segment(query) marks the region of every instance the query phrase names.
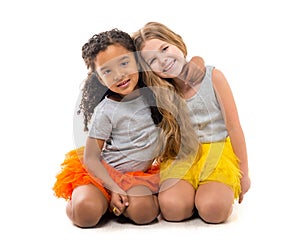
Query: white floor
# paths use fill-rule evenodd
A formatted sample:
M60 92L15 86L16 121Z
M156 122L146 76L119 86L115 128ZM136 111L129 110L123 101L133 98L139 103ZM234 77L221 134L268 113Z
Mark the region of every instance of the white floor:
M299 175L289 172L289 177L277 169L273 171L267 167L258 167L257 164L263 164L263 159L259 162L252 157L252 187L245 197L244 202L240 204L235 203L233 213L227 223L218 225L209 225L197 218L185 222L177 223L166 222L160 219L157 223L145 226L118 223L117 220L111 220L96 228L88 229L82 229L72 225L65 214L65 201L54 197L51 189L54 179L54 174L58 165L50 167L49 161L53 161L53 157L49 156L49 159L43 162L36 159L35 168L28 169L22 168L15 171L23 171L28 177L21 177L20 173L16 174L16 179L11 183L7 182L2 185L3 197L1 203L1 233L0 240L6 241L0 244L18 244L22 243L39 244L78 244L109 242L116 244L152 244L163 240L167 243L182 244L189 242L217 244L271 244L276 242L280 244L300 244L298 223L300 217L299 212L298 183L293 179ZM55 159L63 158L55 154ZM275 162L273 166L279 166ZM29 175L28 170L32 171Z
M68 220L64 214L64 209L65 203L57 200L51 200L48 220L42 216L41 224L49 222L50 226L46 228L36 229L33 234L38 230L49 239L54 242L59 234L63 241L75 244L80 244L84 241L89 241L93 242L105 240L106 242L113 241L117 243L146 244L151 244L157 242L162 239L175 244L183 244L186 242L198 242L216 244L248 244L263 243L270 244L274 242L281 244L299 244L300 240L298 236L299 226L293 221L298 221L300 217L298 209L299 202L288 197L289 192L282 192L282 188L278 189L273 191L268 191L268 185L259 185L254 181L252 188L246 196L243 205L235 204L233 213L227 223L219 225L209 225L197 218L189 221L178 223L174 223L166 222L160 219L157 223L147 226L138 226L130 224L121 224L114 220L94 229L80 229L72 225Z

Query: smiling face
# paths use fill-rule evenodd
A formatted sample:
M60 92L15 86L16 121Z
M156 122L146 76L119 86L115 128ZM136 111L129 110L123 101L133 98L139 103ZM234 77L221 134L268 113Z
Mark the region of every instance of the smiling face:
M95 67L98 74L101 79L101 83L107 87L112 91L118 94L123 97L129 94L136 89L139 77L138 69L134 53L129 51L120 44L114 44L107 47L104 51L100 51L96 56L95 61Z
M180 74L185 63L185 58L181 50L176 46L166 42L159 39L151 39L146 41L145 41L144 45L141 51L141 54L143 58L153 71L159 76L163 78L175 78Z

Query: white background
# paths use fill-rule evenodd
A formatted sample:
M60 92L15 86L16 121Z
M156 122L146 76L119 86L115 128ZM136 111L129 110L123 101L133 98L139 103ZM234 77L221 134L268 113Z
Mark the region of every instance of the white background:
M195 1L158 0L140 1L88 1L55 1L13 0L0 2L0 30L1 128L1 168L0 235L1 244L42 243L74 244L111 242L126 243L153 243L165 238L172 243L191 241L201 244L250 244L257 242L299 244L299 197L299 107L299 61L300 51L299 22L299 5L296 0L272 1L257 0L249 1L218 0ZM115 27L132 33L149 21L162 22L181 35L187 44L189 57L196 55L202 56L207 64L216 66L225 74L233 90L247 142L252 186L242 205L238 205L236 221L228 224L200 229L193 227L150 231L148 227L132 229L122 233L122 228L111 233L104 233L102 228L83 230L72 226L64 213L65 202L54 197L51 189L65 153L75 147L73 136L73 116L81 82L86 76L87 71L81 56L81 47L92 35Z

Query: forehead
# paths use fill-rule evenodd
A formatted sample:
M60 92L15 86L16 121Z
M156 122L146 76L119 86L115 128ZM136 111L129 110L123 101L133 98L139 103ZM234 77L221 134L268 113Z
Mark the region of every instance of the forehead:
M165 43L166 45L166 42L159 39L151 39L146 41L145 40L144 47L143 46L142 51L156 51L160 49L161 49L161 48Z
M95 61L96 66L102 66L112 64L117 61L122 59L126 56L134 58L134 56L133 52L130 51L126 49L126 48L119 44L112 44L114 45L109 45L104 51L100 51L96 56Z

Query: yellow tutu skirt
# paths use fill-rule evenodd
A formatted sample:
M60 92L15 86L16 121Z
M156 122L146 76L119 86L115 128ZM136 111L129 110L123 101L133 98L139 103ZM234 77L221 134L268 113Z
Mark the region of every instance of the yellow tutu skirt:
M238 198L241 191L240 181L241 175L239 167L239 160L233 151L229 137L223 142L203 143L199 149L197 156L191 157L183 161L174 162L172 159L161 163L160 168L160 179L161 183L168 179L183 179L192 184L195 189L197 189L199 185L215 181L224 183L233 189L235 198Z

